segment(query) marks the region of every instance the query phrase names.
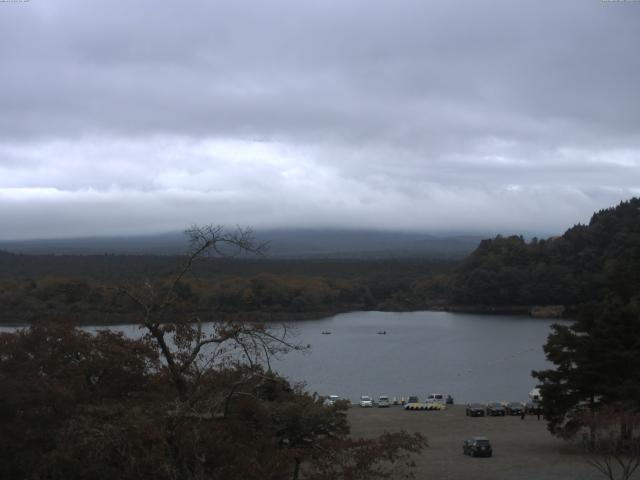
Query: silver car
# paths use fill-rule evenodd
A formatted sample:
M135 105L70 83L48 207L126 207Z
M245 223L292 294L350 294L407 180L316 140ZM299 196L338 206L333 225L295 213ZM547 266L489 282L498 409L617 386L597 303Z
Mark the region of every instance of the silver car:
M360 397L360 406L363 407L373 407L373 401L371 397L366 395L364 395Z

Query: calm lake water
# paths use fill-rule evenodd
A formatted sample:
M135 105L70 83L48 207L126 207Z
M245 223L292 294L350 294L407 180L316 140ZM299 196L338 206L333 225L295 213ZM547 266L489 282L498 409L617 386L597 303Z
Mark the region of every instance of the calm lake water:
M530 375L531 370L549 368L542 349L554 320L536 319L523 316L502 316L423 311L407 313L373 312L353 312L324 319L296 323L299 342L311 344L311 353L292 352L275 364L274 368L293 380L305 379L310 390L325 394L335 394L356 400L363 394L397 396L417 395L422 398L431 393L451 394L457 403L499 401L524 401L536 382ZM332 335L323 335L321 331L330 331ZM378 331L386 331L386 335L379 335Z
M422 311L407 313L377 312L354 312L317 320L300 321L293 324L297 343L312 345L309 352L292 352L272 362L272 367L293 381L306 381L309 390L325 395L336 394L355 401L363 394L397 396L417 395L422 398L431 393L451 394L457 403L499 401L524 401L536 382L530 375L531 370L548 368L542 348L549 331L549 326L558 320L535 319L523 316L462 314L444 312ZM130 336L138 336L140 332L136 326L116 326ZM331 335L323 335L322 331L330 331ZM385 336L377 333L386 330Z

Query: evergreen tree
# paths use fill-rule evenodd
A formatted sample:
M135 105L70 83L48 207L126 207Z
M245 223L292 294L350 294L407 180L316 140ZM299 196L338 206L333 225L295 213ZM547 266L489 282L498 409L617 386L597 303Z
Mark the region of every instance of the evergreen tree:
M640 290L640 198L633 198L615 207L599 211L592 216L589 225L577 225L569 229L561 236L543 240L534 239L527 243L521 236L497 237L491 240L483 240L478 247L459 267L452 286L452 299L454 304L481 305L544 305L559 304L575 306L592 301L603 301L608 295L614 295L626 302L635 301Z
M542 405L551 432L557 435L571 437L584 425L585 412L593 413L605 406L613 406L633 411L640 410L640 309L637 304L622 305L619 301L610 300L603 304L584 307L577 321L570 326L554 325L544 349L548 360L555 365L554 369L533 372L533 376L541 382Z

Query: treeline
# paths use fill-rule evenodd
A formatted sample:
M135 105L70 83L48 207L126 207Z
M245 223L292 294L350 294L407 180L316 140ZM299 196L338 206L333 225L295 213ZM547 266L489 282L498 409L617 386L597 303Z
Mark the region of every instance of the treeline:
M265 319L293 320L357 309L408 310L444 305L447 301L449 274L455 266L454 262L421 260L327 260L323 261L204 259L194 266L192 273L184 279L176 290L178 301L168 314L196 314L208 320L231 314L250 313ZM182 259L178 257L100 256L76 257L37 256L36 261L30 256L3 254L1 260L6 268L2 270L5 278L0 279L0 320L4 322L28 322L44 316L70 316L83 323L114 323L134 321L132 299L123 294L118 287L125 286L129 289L142 288L150 281L159 291L169 280L168 272L175 272ZM65 268L76 276L62 274Z
M452 280L451 301L456 304L471 305L508 305L559 304L571 306L595 301L614 296L626 304L640 293L640 199L634 198L615 207L599 211L593 215L588 225L576 225L565 232L562 236L544 240L534 239L527 242L522 236L500 237L482 241L478 248L462 263Z
M250 277L265 273L288 276L320 276L330 278L365 278L383 275L406 276L416 276L435 271L449 271L460 262L456 260L434 259L427 257L414 257L370 259L341 259L337 258L315 259L273 259L245 255L238 258L209 257L200 259L193 266L190 276L202 278L211 278L235 276ZM89 255L48 255L17 254L0 250L0 279L33 279L47 277L63 277L86 278L113 283L134 278L167 276L174 273L184 262L184 256L137 255L121 254ZM188 245L185 238L185 251Z
M252 313L266 318L294 320L351 310L414 310L431 308L486 307L497 310L536 305L561 305L571 307L612 297L626 304L639 295L640 287L640 199L634 198L615 207L595 213L588 225L576 225L557 238L525 240L522 236L499 237L482 241L476 250L462 262L421 258L361 259L326 259L308 260L249 258L204 258L195 264L179 288L180 300L172 313L195 312L206 320L233 313ZM143 285L149 281L161 286L180 266L185 258L177 256L111 255L70 256L42 255L20 255L0 252L0 322L26 322L49 315L70 315L86 323L107 323L131 321L131 300L120 293L117 287Z

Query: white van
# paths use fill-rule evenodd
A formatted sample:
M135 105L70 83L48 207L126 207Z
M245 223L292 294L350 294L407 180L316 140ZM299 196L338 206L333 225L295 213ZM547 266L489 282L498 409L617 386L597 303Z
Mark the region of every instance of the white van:
M440 393L432 393L427 396L426 403L438 403L445 404L445 395Z
M543 399L542 398L539 388L533 388L529 393L529 397L530 401L535 402L539 402Z

